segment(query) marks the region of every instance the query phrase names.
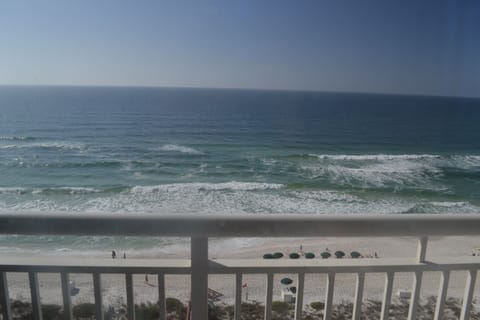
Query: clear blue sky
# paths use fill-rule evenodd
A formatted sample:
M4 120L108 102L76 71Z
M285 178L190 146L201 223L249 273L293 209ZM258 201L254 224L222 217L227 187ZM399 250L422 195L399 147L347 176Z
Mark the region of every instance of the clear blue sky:
M138 1L106 0L66 0L30 1L6 0L0 2L0 84L36 84L213 87L376 92L480 96L480 1L380 0L376 1L266 0L217 1L147 0Z

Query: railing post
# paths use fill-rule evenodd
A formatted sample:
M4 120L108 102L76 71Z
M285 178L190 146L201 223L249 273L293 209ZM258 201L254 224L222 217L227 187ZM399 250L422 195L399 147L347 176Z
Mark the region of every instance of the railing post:
M158 277L158 295L159 315L159 320L166 320L166 307L165 286L165 274L159 272Z
M365 273L360 271L357 275L357 279L355 293L355 302L353 308L353 312L352 319L355 320L359 320L360 318L362 304L363 296L364 285Z
M127 311L127 316L128 320L135 320L135 305L134 301L133 282L133 277L131 273L126 273L125 277L126 281Z
M42 312L41 307L40 296L39 291L38 276L36 272L29 272L29 280L31 296L32 310L32 318L35 320L42 320Z
M236 277L235 296L234 320L241 320L241 312L242 292L242 287L243 289L242 280L242 274L240 273L236 273Z
M394 272L390 271L386 273L385 278L385 287L384 291L382 307L380 315L380 320L388 320L389 316L389 309L391 301L394 277Z
M422 237L418 240L417 255L417 262L422 263L424 263L425 262L427 246L428 241L428 237Z
M273 287L273 280L274 276L273 273L268 273L267 275L266 290L265 307L264 320L271 320L272 308Z
M437 296L436 308L435 309L434 320L440 320L443 318L443 314L444 306L446 298L448 287L450 272L451 271L445 270L443 271L442 271L439 288L439 292Z
M415 320L416 318L418 303L420 292L423 274L422 271L416 271L414 274L414 279L413 288L411 296L407 320Z
M295 315L294 320L301 320L302 318L303 305L304 285L305 279L305 275L303 272L298 274L297 281L297 289L295 307Z
M62 297L63 296L64 318L66 320L68 320L73 319L71 303L70 281L69 274L66 272L62 272L61 275Z
M477 269L470 269L472 270L468 270L464 296L463 298L462 309L460 317L460 320L466 320L470 319L470 314L475 285L477 274Z
M96 320L102 320L104 319L103 312L103 305L101 289L101 278L100 273L94 271L93 276L94 295L95 305L95 312Z
M9 295L8 284L6 274L6 272L0 272L0 304L2 308L2 315L4 320L10 320L11 318L11 312Z
M191 298L192 320L207 320L208 316L208 237L191 237Z
M327 275L326 292L324 314L323 320L330 320L332 315L332 308L334 291L335 273L330 271Z

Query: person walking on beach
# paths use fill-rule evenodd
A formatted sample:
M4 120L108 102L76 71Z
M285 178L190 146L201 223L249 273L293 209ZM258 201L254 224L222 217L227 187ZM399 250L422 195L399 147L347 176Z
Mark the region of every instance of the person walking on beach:
M116 258L116 254L115 250L112 250L112 259L115 259Z

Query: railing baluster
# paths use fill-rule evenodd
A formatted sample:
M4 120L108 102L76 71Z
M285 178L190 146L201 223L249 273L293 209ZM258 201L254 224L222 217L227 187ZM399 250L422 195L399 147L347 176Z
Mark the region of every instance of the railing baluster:
M394 272L387 272L385 278L385 288L381 312L381 320L387 320L389 315L389 311L391 300L393 286L394 276Z
M95 312L96 320L103 320L103 302L101 288L102 290L101 281L101 277L100 273L94 271L93 276L94 295L95 305Z
M353 311L352 315L352 319L356 320L360 319L361 309L363 297L364 282L365 274L364 272L359 272L357 275L356 287L355 292L355 299Z
M419 297L421 287L422 279L423 274L422 271L416 271L414 274L413 288L410 303L408 315L408 320L415 320L416 318L417 308Z
M130 273L125 274L126 280L126 285L127 305L127 316L128 320L134 320L135 318L135 307L134 302L133 283L132 274Z
M159 273L158 276L158 298L159 312L159 316L160 320L166 320L166 309L165 282L165 276L163 273Z
M468 270L465 291L463 299L462 309L461 313L460 320L468 320L470 317L470 312L472 304L472 300L474 292L476 279L477 275L477 269L471 269L473 270Z
M191 302L192 320L206 320L208 317L208 237L192 237L191 240Z
M445 271L442 271L439 288L439 292L437 298L436 307L435 309L434 320L441 320L443 315L444 305L446 297L448 287L450 272L447 270L443 270Z
M69 279L69 274L65 272L62 272L61 275L62 297L63 297L64 317L65 320L69 320L73 319L72 313L71 300L70 284Z
M0 275L0 303L2 307L2 315L4 320L11 320L11 313L10 302L6 272L1 272Z
M305 274L303 273L299 273L298 275L297 288L296 298L295 313L295 320L301 320L302 318L303 305L304 285Z
M32 309L32 318L35 320L42 320L42 314L40 296L39 291L38 276L36 272L30 272L28 273L29 277L29 281L31 297Z
M242 274L240 273L236 273L236 277L235 296L235 306L234 310L235 314L235 320L240 320L241 318L241 312L242 292L242 287L243 289L242 282Z
M330 271L327 275L327 285L326 296L325 301L324 316L323 320L331 320L334 289L335 277L335 273L331 272Z
M271 318L272 306L273 286L273 273L268 273L267 276L267 284L266 293L265 308L264 319L266 320L270 320Z

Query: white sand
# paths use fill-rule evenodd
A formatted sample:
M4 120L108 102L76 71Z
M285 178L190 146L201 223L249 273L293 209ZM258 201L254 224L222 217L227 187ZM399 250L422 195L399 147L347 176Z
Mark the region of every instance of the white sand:
M221 241L213 241L210 252L211 258L261 258L264 253L280 251L287 255L292 252L298 252L301 244L304 252L314 252L317 256L328 247L333 252L340 249L346 253L356 250L365 255L372 255L376 252L381 257L413 257L416 253L416 239L410 238L322 238L291 239L283 238L281 239L266 239L250 241L237 241L238 247L222 248ZM429 240L427 259L434 256L470 256L474 247L480 247L480 237L450 237L448 238L434 238ZM104 305L118 305L125 302L125 281L123 275L102 275ZM39 274L40 292L43 303L61 303L60 278L58 274ZM186 275L166 275L166 295L188 301L190 289L190 277ZM156 276L149 275L149 285L145 284L145 275L134 275L135 297L137 303L150 301L155 302L158 294L155 285L157 281ZM325 292L325 275L310 274L306 276L304 302L323 301ZM209 279L209 287L225 295L220 302L232 303L234 299L234 275L211 275ZM266 276L262 275L244 275L244 281L249 289L242 289L244 301L248 290L248 300L264 301ZM8 278L11 298L29 301L30 297L27 275L23 273L9 273ZM91 274L72 274L71 278L80 290L79 294L71 299L74 304L84 302L93 302L93 287ZM355 274L338 274L336 278L334 301L350 300L354 297ZM384 286L384 274L366 274L364 299L372 299L381 300ZM459 298L463 296L466 277L466 272L455 272L451 274L448 296ZM436 272L424 273L421 296L425 297L437 294L440 274ZM409 289L412 284L412 273L397 273L394 282L394 294L399 289ZM177 252L164 251L148 258L175 258L188 256L187 248L177 247ZM276 274L274 281L274 300L280 300L281 286L280 279L287 276L295 280L295 275ZM143 257L143 253L127 252L127 257ZM480 286L476 286L476 297L480 292Z

